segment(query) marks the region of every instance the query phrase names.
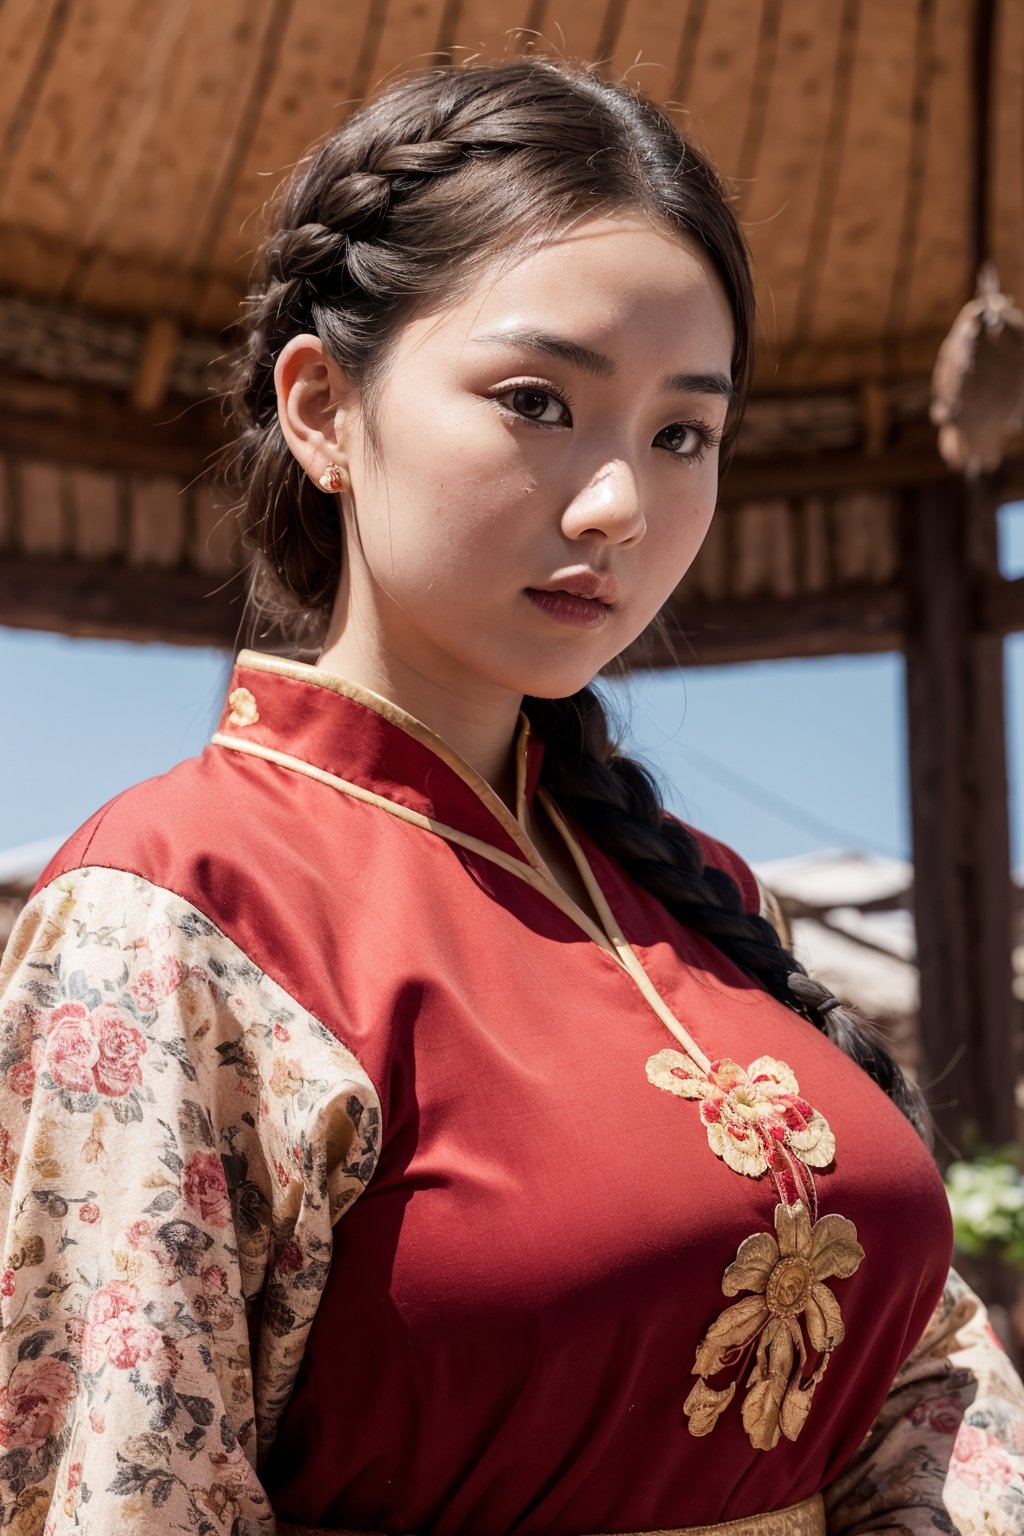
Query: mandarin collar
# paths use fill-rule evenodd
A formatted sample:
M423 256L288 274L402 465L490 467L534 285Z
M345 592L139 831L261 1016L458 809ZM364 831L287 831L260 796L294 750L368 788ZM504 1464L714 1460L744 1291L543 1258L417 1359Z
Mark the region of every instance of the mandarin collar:
M247 648L237 656L214 741L223 746L235 745L286 766L304 764L373 796L404 808L487 843L526 862L535 863L536 854L528 834L528 814L536 795L544 751L543 742L533 736L526 714L520 713L516 742L516 815L511 812L489 784L436 733L386 698L339 675L306 663Z

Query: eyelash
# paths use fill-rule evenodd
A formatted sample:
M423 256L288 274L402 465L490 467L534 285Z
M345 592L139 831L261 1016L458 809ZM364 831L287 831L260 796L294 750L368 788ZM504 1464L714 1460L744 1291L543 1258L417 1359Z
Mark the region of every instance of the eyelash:
M571 400L540 380L524 379L490 397L503 412L528 425L545 429L559 424L536 421L501 403L505 397L524 391L543 395L558 402L571 416L572 404ZM695 464L701 461L710 449L721 442L722 432L701 419L691 421L677 422L669 425L687 428L698 432L701 446L687 454L675 453L669 450L669 456L687 465Z

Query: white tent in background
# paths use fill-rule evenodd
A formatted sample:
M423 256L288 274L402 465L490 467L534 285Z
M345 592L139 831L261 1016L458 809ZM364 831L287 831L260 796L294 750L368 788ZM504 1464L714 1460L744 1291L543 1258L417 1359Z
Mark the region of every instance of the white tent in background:
M23 904L41 872L66 839L66 835L39 840L6 850L0 850L0 954L7 941Z
M0 852L0 890L31 888L40 873L65 840L66 836L39 840Z
M917 1013L919 1002L912 896L913 866L907 862L854 851L826 850L802 856L757 863L757 876L778 898L789 923L794 953L809 971L868 1016L880 1020L908 1019Z

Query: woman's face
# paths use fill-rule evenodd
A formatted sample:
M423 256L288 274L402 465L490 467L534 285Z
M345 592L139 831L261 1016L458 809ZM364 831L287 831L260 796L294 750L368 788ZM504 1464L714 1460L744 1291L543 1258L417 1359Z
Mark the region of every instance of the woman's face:
M347 624L370 623L380 644L402 664L456 688L494 688L555 698L577 691L644 629L685 574L705 537L716 502L719 439L728 404L733 321L721 284L698 247L660 232L639 215L593 216L563 237L481 278L470 294L439 313L411 321L398 337L377 407L380 466L365 439L357 412L342 419L342 446L352 478L347 545Z

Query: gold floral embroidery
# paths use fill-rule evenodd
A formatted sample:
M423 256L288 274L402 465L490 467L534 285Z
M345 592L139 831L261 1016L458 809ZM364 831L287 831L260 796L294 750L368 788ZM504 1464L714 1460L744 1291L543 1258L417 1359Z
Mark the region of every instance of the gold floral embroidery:
M786 1064L768 1056L760 1057L745 1070L729 1057L711 1063L707 1074L678 1050L664 1049L649 1058L646 1069L650 1083L683 1097L700 1101L700 1113L712 1150L736 1172L756 1178L771 1170L783 1202L806 1197L813 1210L813 1184L799 1164L815 1168L828 1167L835 1155L835 1138L825 1118L800 1096L796 1077Z
M741 1418L754 1449L771 1450L783 1436L794 1441L802 1429L815 1389L845 1332L837 1300L822 1280L831 1275L851 1276L865 1257L852 1222L836 1214L819 1219L813 1169L827 1168L835 1158L835 1138L824 1116L801 1096L795 1075L785 1062L763 1055L745 1069L729 1057L709 1062L665 1048L648 1058L645 1071L652 1085L698 1103L711 1150L733 1170L752 1179L769 1173L776 1188L775 1238L764 1231L745 1238L722 1280L725 1295L753 1292L720 1313L699 1343L692 1372L698 1379L683 1404L691 1434L700 1437L711 1433L749 1366ZM730 1371L733 1381L713 1387L709 1379ZM818 1358L807 1378L808 1345Z
M241 727L251 725L257 722L259 718L259 713L255 698L251 691L243 686L233 690L229 695L228 702L232 707L228 719L228 723L234 726Z
M735 1394L737 1382L753 1352L754 1358L741 1413L744 1426L754 1449L771 1450L782 1436L795 1441L803 1427L816 1386L824 1374L831 1354L845 1335L837 1298L823 1281L830 1276L850 1277L865 1257L852 1222L840 1215L827 1215L814 1223L802 1201L792 1205L778 1204L775 1210L775 1237L761 1232L746 1238L723 1276L722 1291L729 1297L744 1291L754 1292L726 1308L707 1331L696 1352L693 1374L699 1378L683 1405L692 1435L707 1436ZM708 1379L727 1370L734 1372L734 1380L722 1389L711 1388ZM807 1379L802 1374L808 1360L807 1342L820 1358Z

